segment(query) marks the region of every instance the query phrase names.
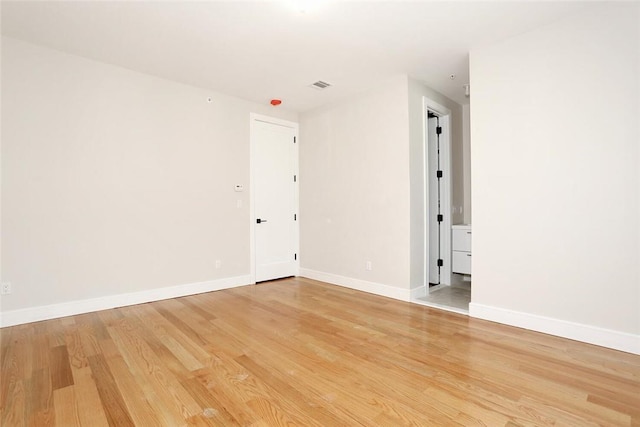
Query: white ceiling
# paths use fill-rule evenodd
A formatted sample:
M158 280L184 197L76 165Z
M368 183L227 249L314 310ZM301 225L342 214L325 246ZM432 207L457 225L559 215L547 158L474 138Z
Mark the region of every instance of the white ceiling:
M281 98L285 108L296 111L305 111L375 87L378 83L396 74L406 73L460 103L467 103L462 86L469 81L468 53L471 49L533 29L597 4L592 2L472 2L454 1L388 2L306 1L313 6L302 14L295 1L270 2L112 1L1 1L1 34L116 65L265 104L272 98ZM312 89L308 85L321 79L334 85L323 91Z

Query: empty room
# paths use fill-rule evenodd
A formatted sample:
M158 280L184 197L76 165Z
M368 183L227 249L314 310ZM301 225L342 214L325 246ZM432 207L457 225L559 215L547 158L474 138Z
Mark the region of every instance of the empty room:
M5 426L543 426L640 426L640 2L586 1L1 1L0 9L0 425Z

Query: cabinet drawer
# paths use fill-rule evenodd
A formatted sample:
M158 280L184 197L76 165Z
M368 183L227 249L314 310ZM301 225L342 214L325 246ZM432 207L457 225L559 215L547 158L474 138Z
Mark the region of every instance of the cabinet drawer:
M471 252L453 251L452 254L452 271L455 273L466 274L471 275Z
M471 251L471 230L467 228L468 229L452 229L452 250L457 251Z

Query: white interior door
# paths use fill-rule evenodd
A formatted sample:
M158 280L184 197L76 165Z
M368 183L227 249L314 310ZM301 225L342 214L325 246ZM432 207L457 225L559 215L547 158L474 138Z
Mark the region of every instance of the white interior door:
M451 111L425 97L423 101L425 120L424 162L425 184L424 244L425 256L425 282L437 284L441 286L426 286L428 293L439 289L443 286L451 285L451 190L452 186L451 175L452 168L451 161L451 129L450 125ZM437 174L438 169L442 172L440 180ZM441 129L439 136L436 129L439 125ZM438 214L442 215L442 220L438 222ZM438 259L442 260L439 267ZM437 116L432 118L428 116Z
M296 275L298 267L297 252L298 243L297 220L297 124L266 118L260 118L253 116L251 131L253 212L252 219L253 223L255 280L258 282Z
M440 181L437 177L437 171L440 170L438 135L436 131L438 120L435 116L428 118L427 129L427 151L428 155L427 174L428 196L428 209L427 213L428 217L429 237L428 242L429 250L428 269L429 275L428 279L430 284L441 284L441 268L438 264L438 260L442 259L441 246L442 221L438 221L438 215L442 215L441 202L441 194Z

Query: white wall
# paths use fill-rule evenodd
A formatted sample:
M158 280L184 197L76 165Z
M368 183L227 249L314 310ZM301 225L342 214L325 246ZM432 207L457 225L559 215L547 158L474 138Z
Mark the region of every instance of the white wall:
M296 121L296 114L248 102L3 37L2 52L2 280L13 283L13 293L2 300L1 310L5 312L113 295L143 292L166 287L235 278L243 282L249 274L249 113L256 112ZM234 193L234 183L245 184L245 193ZM236 199L243 199L243 208L236 208ZM215 269L215 259L221 260L221 269Z
M318 279L405 300L411 298L410 289L424 285L424 254L423 97L428 97L452 110L453 188L453 203L463 206L462 106L403 74L391 80L377 89L359 97L303 114L301 118L300 172L301 210L301 274ZM370 259L373 267L370 272L364 268ZM460 213L453 220L463 221Z
M0 41L0 283L2 280L2 244L1 240L2 236L2 199L1 195L2 183L2 126L1 120L2 116L2 96L3 92L2 65L3 61L1 53L2 49L2 44ZM3 324L2 319L2 309L4 296L0 293L0 327ZM1 5L0 3L0 19L1 17Z
M336 105L302 114L300 118L301 139L300 160L301 274L404 299L408 298L409 278L409 138L408 131L407 76L398 76L372 92ZM372 262L372 271L365 270L367 260Z
M410 173L410 198L411 202L410 213L410 237L411 267L410 278L411 288L416 288L424 285L424 265L425 261L424 244L424 198L425 194L424 181L424 113L423 102L424 96L451 110L451 151L452 173L452 207L464 206L463 212L469 209L464 203L464 175L462 126L462 106L414 79L409 79L409 117L410 147L409 161ZM452 224L463 222L463 216L458 212L454 214L452 210Z
M466 104L462 106L462 172L463 185L462 183L463 199L463 223L470 224L472 215L471 196L472 187L471 170L471 159L470 150L471 142L470 119L470 104Z
M473 184L473 281L471 314L632 351L640 352L640 300L639 119L640 115L639 78L639 17L638 4L604 6L596 11L572 17L471 53L471 131L473 138L471 153Z

